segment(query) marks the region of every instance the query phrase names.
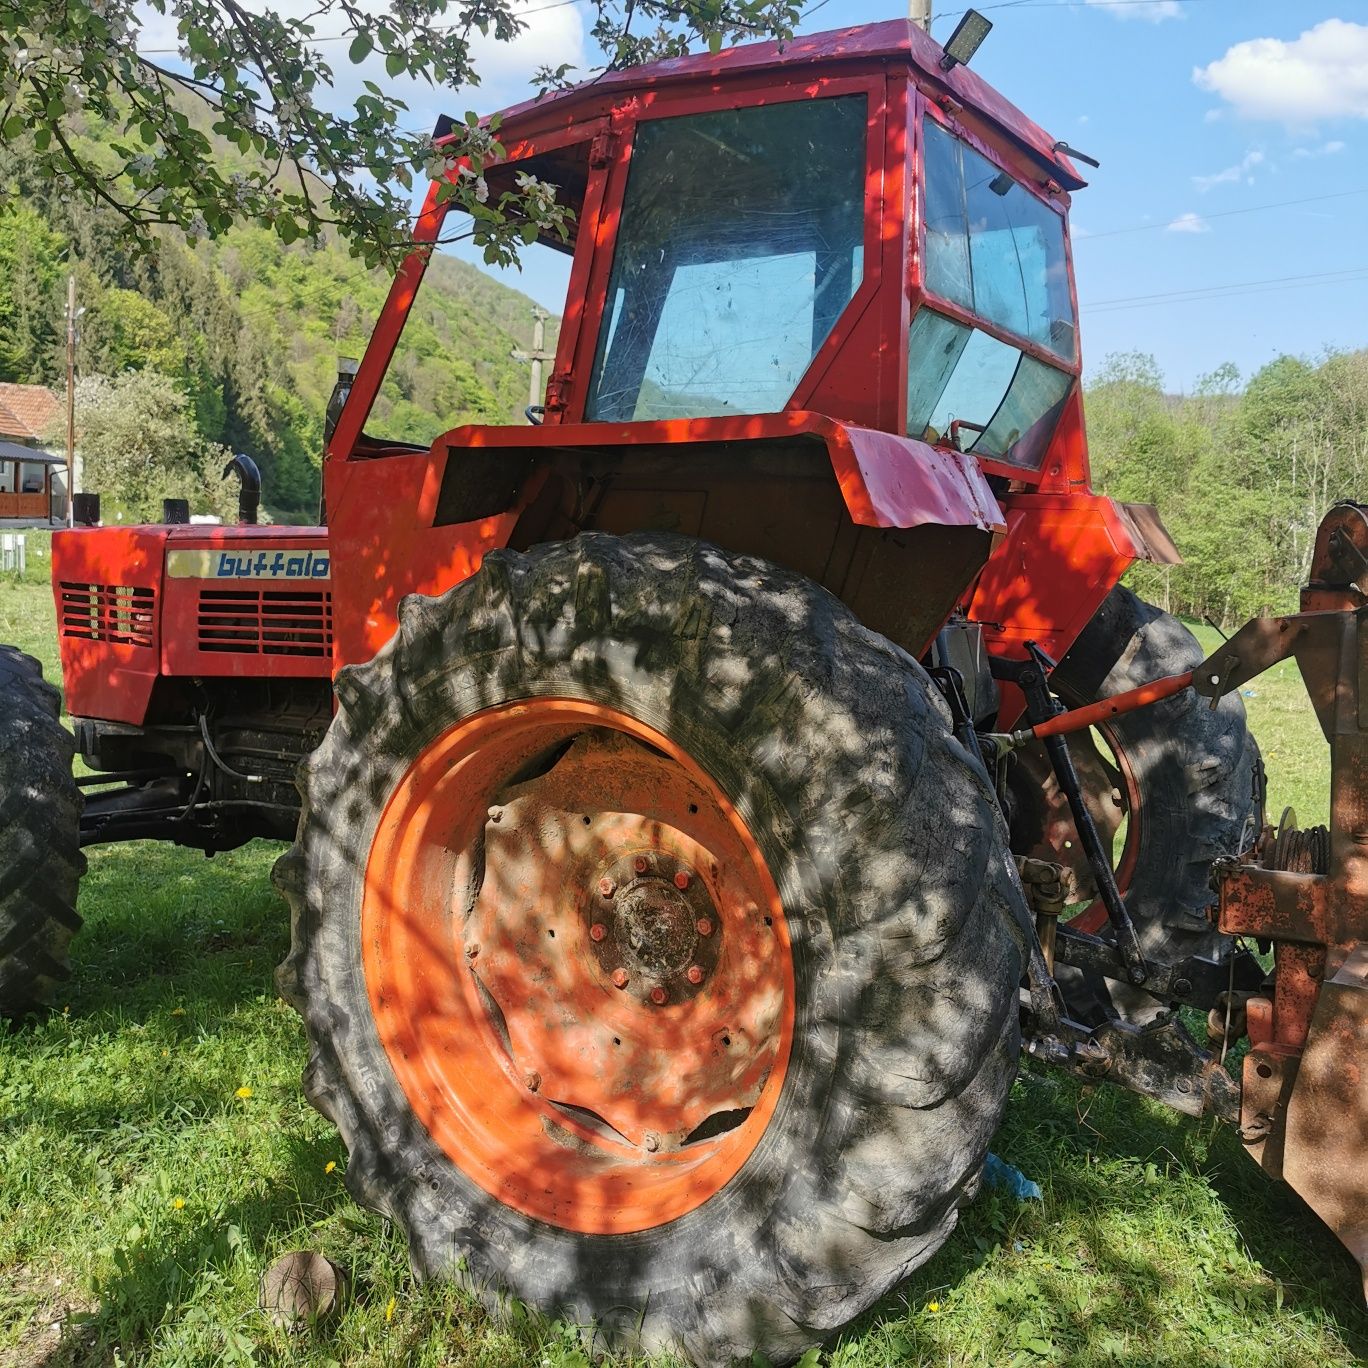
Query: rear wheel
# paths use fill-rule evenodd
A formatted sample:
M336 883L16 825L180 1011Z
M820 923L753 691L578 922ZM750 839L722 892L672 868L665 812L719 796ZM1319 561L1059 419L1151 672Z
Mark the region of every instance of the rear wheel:
M522 555L492 553L477 576L438 600L406 599L397 638L370 664L338 675L338 719L300 774L305 804L298 843L276 868L293 908L293 941L280 984L304 1016L312 1048L305 1089L347 1140L352 1191L405 1226L417 1272L463 1277L491 1301L504 1291L634 1349L677 1347L704 1364L755 1350L787 1357L848 1322L940 1247L976 1179L1016 1069L1016 990L1029 929L990 794L957 745L922 669L811 583L768 564L681 538L589 536Z
M75 909L78 883L86 864L79 848L80 793L72 775L74 740L60 723L60 694L44 680L38 662L11 647L0 646L0 805L0 1018L17 1019L50 1005L62 982L69 977L68 943L82 922Z
M1146 954L1170 960L1190 955L1219 956L1226 940L1205 916L1211 902L1210 869L1215 858L1239 855L1256 838L1262 818L1262 764L1238 695L1227 696L1215 707L1188 689L1164 701L1123 716L1101 728L1067 738L1088 805L1105 843L1113 842L1116 877ZM1076 707L1194 667L1205 657L1195 637L1176 619L1118 585L1051 676L1051 685L1068 706ZM1013 779L1013 850L1063 864L1072 877L1071 899L1083 904L1073 923L1088 932L1106 932L1108 919L1042 747L1021 751ZM1109 994L1132 1015L1155 1011L1153 999L1113 984Z

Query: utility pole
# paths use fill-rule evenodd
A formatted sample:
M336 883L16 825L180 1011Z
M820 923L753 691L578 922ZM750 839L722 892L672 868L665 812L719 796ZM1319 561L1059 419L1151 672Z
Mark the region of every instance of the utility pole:
M527 352L517 348L510 352L511 359L521 362L530 362L531 367L529 407L535 408L541 404L543 395L542 370L543 362L554 361L555 353L544 350L545 336L545 323L549 317L549 313L534 304L532 311L534 323L532 350Z
M75 418L74 393L76 354L76 278L74 272L69 274L68 281L66 322L67 326L66 345L66 394L67 416L66 449L66 521L68 527L74 527L74 508Z
M932 0L909 0L909 19L924 31L930 34L932 15Z

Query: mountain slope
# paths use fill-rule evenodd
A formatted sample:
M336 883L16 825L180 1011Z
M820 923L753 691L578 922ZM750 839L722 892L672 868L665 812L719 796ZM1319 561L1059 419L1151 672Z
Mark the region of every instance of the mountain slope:
M189 248L179 234L167 231L153 260L131 259L120 221L30 179L21 142L0 150L0 380L61 383L65 278L73 262L84 310L77 365L82 374L114 374L130 368L161 370L176 379L190 396L201 436L251 454L263 468L267 504L282 517L306 517L316 505L323 418L339 355L360 357L389 288L385 272L368 272L337 244L285 246L264 228L237 228L220 240ZM368 427L378 434L426 443L443 430L462 423L519 421L528 399L528 372L509 352L531 346L533 301L458 259L440 255L433 259ZM550 321L547 340L554 345L556 320Z

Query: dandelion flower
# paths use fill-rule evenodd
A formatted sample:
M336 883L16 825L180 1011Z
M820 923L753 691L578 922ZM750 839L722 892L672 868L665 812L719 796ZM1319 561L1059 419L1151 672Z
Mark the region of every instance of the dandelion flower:
M335 1161L329 1160L324 1167L325 1174L330 1174L335 1171L337 1166Z
M240 1099L247 1099L253 1097L253 1090L250 1086L244 1085L236 1089L235 1096Z
M941 1304L937 1301L933 1301L928 1303L927 1309L932 1313L939 1313L941 1309Z
M391 1295L385 1310L385 1320L387 1324L392 1321L396 1307L396 1298Z
M186 1204L184 1197L176 1196L171 1199L170 1205L175 1210L183 1210Z
M170 1011L169 1015L173 1017L185 1016L185 1009L179 1006L174 1008Z

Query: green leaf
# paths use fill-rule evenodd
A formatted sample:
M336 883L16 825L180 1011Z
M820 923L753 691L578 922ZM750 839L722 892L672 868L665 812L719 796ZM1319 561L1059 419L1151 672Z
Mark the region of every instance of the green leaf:
M354 64L358 64L364 61L373 50L374 45L372 37L367 32L361 32L356 35L349 48L349 59Z
M709 50L711 54L716 55L721 49L723 45L723 34L719 31L715 31L709 34L708 43Z
M406 60L403 54L399 52L391 52L387 55L385 63L387 74L394 78L403 72L406 66Z
M7 141L14 139L23 131L26 125L26 118L20 114L12 114L4 123L0 131L0 135Z
M806 1351L796 1363L795 1368L818 1368L821 1360L821 1349L814 1346Z

